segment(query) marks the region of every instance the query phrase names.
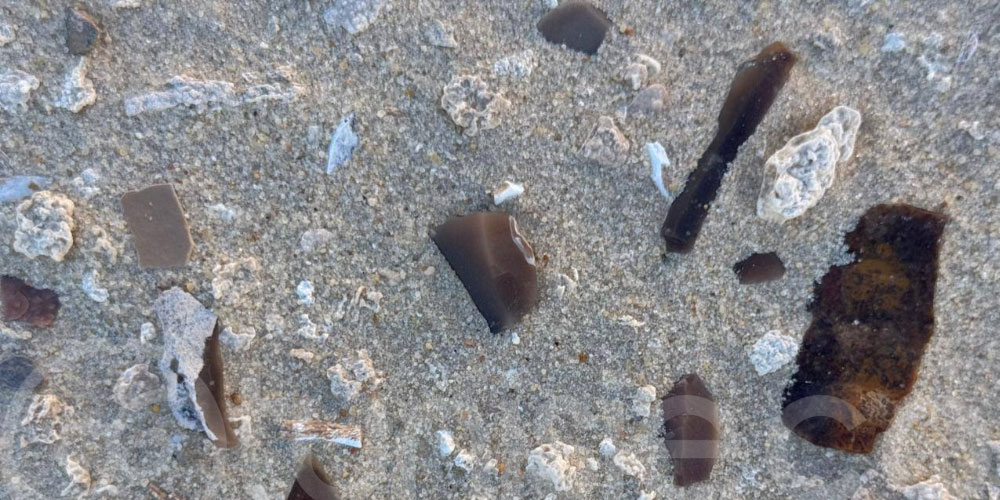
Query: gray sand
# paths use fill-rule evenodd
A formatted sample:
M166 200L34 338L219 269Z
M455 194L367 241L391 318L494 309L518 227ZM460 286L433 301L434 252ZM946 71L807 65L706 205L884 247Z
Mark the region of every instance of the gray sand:
M634 498L654 490L659 498L904 498L905 487L931 479L956 498L995 499L1000 485L990 441L1000 441L998 337L1000 122L999 105L1000 6L989 1L684 2L598 1L617 25L597 56L589 57L549 44L534 30L546 2L393 0L357 35L323 22L327 1L91 0L86 5L108 34L86 59L97 100L77 114L56 105L77 59L65 50L64 1L6 2L0 7L0 68L25 72L41 82L22 109L0 110L0 176L41 175L75 203L74 246L61 263L14 252L16 201L0 204L0 271L58 291L64 304L52 329L2 328L0 354L30 356L48 380L36 393L56 395L65 405L60 441L20 448L31 392L4 393L0 439L0 499L52 498L71 485L67 456L90 473L89 493L78 483L67 494L87 498L150 498L148 481L185 499L283 499L302 458L311 449L350 499ZM831 264L848 261L842 239L867 208L886 201L942 209L951 217L942 250L936 302L937 324L915 388L869 457L821 449L791 434L780 422L781 394L795 363L760 377L748 357L753 343L771 329L801 340L814 284ZM230 410L244 445L236 450L216 450L203 433L181 429L166 405L166 395L133 413L114 402L114 384L128 367L160 360L164 342L152 306L158 294L174 285L188 290L237 334L257 333L244 350L224 348L228 389L242 397ZM672 161L663 178L675 194L714 133L716 117L737 65L775 39L785 41L801 58L781 96L732 166L693 254L665 257L658 231L669 206L650 179L645 142L660 141ZM523 183L527 192L505 205L542 258L540 307L514 331L493 336L427 233L449 215L493 207L489 191L505 180ZM766 158L838 104L856 107L864 118L853 157L817 206L784 225L764 221L753 213ZM719 400L723 427L720 459L709 482L684 490L673 487L671 458L657 435L663 421L657 404L645 419L634 420L631 400L640 386L653 385L661 396L680 375L697 370ZM122 193L165 181L175 184L197 248L185 269L141 271L118 201ZM478 76L511 103L497 127L466 137L439 105L444 85L463 73ZM199 81L226 81L212 103L126 115L126 100L160 90L177 74ZM668 90L663 111L620 118L637 92L619 76L639 53L660 61L663 71L647 80ZM560 493L525 470L531 449L558 440L574 447L572 489ZM363 448L288 440L280 428L284 420L319 418L364 428ZM354 360L364 348L384 380L346 405L331 393L327 368ZM602 167L577 155L601 116L611 116L631 146L624 164ZM739 286L730 266L751 252L774 250L789 267L783 280L756 286ZM325 173L330 135L351 112L360 146L331 176ZM626 475L597 449L605 437L645 466L644 482ZM532 50L536 67L524 78L493 74L494 62ZM305 253L298 243L305 230L330 230L329 244ZM424 33L440 26L449 30L458 47L433 46ZM435 430L451 430L456 448L451 458L440 457ZM314 305L301 305L295 289L303 279L313 284ZM882 51L889 32L901 34L905 48ZM298 333L303 313L317 328L312 339ZM139 331L147 321L157 325L157 336L143 343ZM315 354L309 363L290 355L292 348ZM564 275L579 279L558 298Z

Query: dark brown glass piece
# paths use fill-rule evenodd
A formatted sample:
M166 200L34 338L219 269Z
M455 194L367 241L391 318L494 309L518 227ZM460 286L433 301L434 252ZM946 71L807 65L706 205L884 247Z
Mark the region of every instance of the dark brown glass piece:
M664 437L674 465L674 485L684 487L709 479L713 467L718 456L719 434L719 418L717 406L711 393L697 374L688 374L681 377L666 396L662 398L662 409L664 421Z
M916 378L924 349L932 334L934 325L933 305L940 240L946 221L943 215L906 205L878 205L869 210L845 239L856 259L851 264L832 266L816 289L811 309L813 318L797 357L798 371L784 393L783 423L799 436L817 445L854 453L868 453L872 451L876 437L889 428L898 405L910 391Z
M571 49L592 55L596 54L612 24L604 12L587 2L579 1L570 1L561 4L547 13L537 24L537 28L546 40L555 44L562 44Z
M124 194L121 199L122 208L128 227L134 238L140 267L144 269L178 267L186 265L194 245L182 209L171 184L160 184Z
M775 252L768 252L766 253L754 253L734 265L733 269L741 284L754 284L772 281L779 279L784 275L786 269L782 261Z
M5 275L0 280L0 301L3 307L3 321L21 321L35 326L46 327L51 326L55 319L60 308L60 302L57 293L50 289L44 289L34 288L21 279Z
M718 118L718 126L715 137L688 178L683 190L672 203L661 231L668 252L686 253L691 251L705 218L731 162L735 159L740 147L755 131L784 85L797 58L782 42L775 42L765 48L753 58L741 64L735 77Z
M288 496L286 500L339 500L341 497L338 490L333 484L331 478L326 474L318 460L313 456L309 456L305 460L298 473Z
M239 441L229 421L226 402L227 396L225 388L222 357L219 338L222 327L217 323L212 335L206 341L203 356L203 365L196 388L196 401L203 413L206 426L217 438L212 442L219 448L234 448L239 445Z
M518 230L514 218L503 212L483 212L460 217L453 217L437 228L432 238L465 287L477 308L486 320L492 333L497 333L518 323L538 302L537 280L534 254L529 242Z

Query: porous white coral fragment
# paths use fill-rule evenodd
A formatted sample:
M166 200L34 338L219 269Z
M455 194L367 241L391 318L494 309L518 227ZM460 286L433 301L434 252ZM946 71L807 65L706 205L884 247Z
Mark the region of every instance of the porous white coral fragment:
M57 262L61 261L73 245L73 236L72 232L75 227L73 216L75 205L71 200L63 195L46 191L37 191L29 198L18 205L16 217L17 223L13 247L17 251L31 258L46 256Z
M80 112L85 107L91 105L96 101L96 93L93 82L86 77L87 67L87 59L81 57L78 62L70 71L63 82L60 92L54 102L55 106L76 113Z
M501 116L510 106L510 102L497 93L489 90L487 85L480 77L469 75L459 75L450 81L444 88L440 103L441 107L446 111L454 123L463 128L463 133L468 136L474 136L481 130L488 130L496 127L500 124Z
M6 68L0 68L0 108L6 112L12 114L17 114L26 111L33 91L39 88L40 84L39 80L34 76L19 70L14 70Z
M780 330L774 330L768 332L755 342L749 357L758 375L765 375L776 371L794 359L798 348L797 342L790 337L781 334Z
M574 452L574 447L559 441L553 443L540 445L532 450L529 454L526 471L538 478L552 484L555 491L568 491L573 488L573 484L577 470L576 466L571 465L570 458Z

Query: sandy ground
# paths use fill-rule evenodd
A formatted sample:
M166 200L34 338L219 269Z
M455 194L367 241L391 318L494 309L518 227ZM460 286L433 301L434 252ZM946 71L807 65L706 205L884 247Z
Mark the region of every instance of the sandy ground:
M283 499L302 456L315 452L348 498L637 498L643 490L665 498L904 498L904 488L932 478L956 498L997 498L1000 480L989 442L1000 440L997 325L1000 145L999 6L988 1L685 2L599 1L617 25L595 58L546 43L534 25L548 9L544 2L390 0L367 28L356 35L322 21L327 1L137 1L136 8L115 8L111 0L90 0L86 5L109 35L86 59L97 101L77 114L54 106L65 77L78 61L64 46L64 1L3 2L0 23L14 28L16 38L0 48L0 67L30 73L41 82L23 111L0 112L0 175L43 175L76 204L75 245L62 263L13 251L16 202L0 204L0 269L61 293L63 307L53 329L32 329L30 340L0 334L0 353L30 356L47 379L39 394L54 394L75 411L64 419L59 442L20 447L30 392L3 392L0 499L52 498L71 482L64 468L70 455L89 472L93 486L68 492L86 498L149 498L147 481L186 499ZM754 342L772 329L799 340L811 319L805 308L815 283L831 264L848 261L841 239L870 205L902 201L949 214L936 301L937 325L915 388L869 457L820 449L791 434L780 422L781 393L794 366L760 377L747 357ZM242 395L231 416L250 418L239 450L216 450L204 436L178 427L164 397L132 413L114 402L111 390L122 371L136 364L156 364L162 353L162 335L141 343L140 325L156 321L151 305L162 289L184 286L237 332L257 331L248 348L224 351L228 389ZM665 256L658 231L669 205L652 184L643 143L659 140L674 163L663 175L675 193L714 134L716 116L737 65L775 39L785 41L801 58L781 96L732 166L693 254ZM492 207L489 191L503 180L522 182L527 192L507 206L544 261L539 309L513 331L493 336L427 234L450 215ZM808 214L780 226L757 218L754 206L766 157L839 103L858 108L864 119L852 161L839 169L834 186ZM653 384L662 395L681 374L697 370L717 397L722 417L722 455L710 481L684 490L673 487L671 458L659 437L660 409L637 421L628 409L638 386ZM142 272L118 202L121 193L161 182L174 183L197 245L188 268ZM126 116L126 99L158 90L174 75L232 82L238 92L271 79L284 67L295 97L205 110L181 107ZM439 105L444 85L463 73L478 76L512 103L497 128L465 137ZM346 408L332 399L326 369L366 348L384 382ZM621 116L636 92L621 81L621 70L641 52L661 62L664 70L648 79L669 89L665 109L647 116ZM289 442L280 432L281 421L312 416L362 426L364 448ZM559 440L574 447L572 490L560 493L525 470L530 449ZM601 116L612 116L631 145L626 163L610 167L584 161L577 153ZM739 286L730 267L751 251L778 251L789 268L783 280L756 286ZM355 113L360 149L332 176L324 173L330 134L348 113ZM446 428L475 463L467 473L438 455L434 431ZM605 437L645 465L644 481L626 475L597 449ZM494 61L531 49L536 65L527 78L493 74ZM423 33L433 20L442 21L458 43L456 48L432 46ZM300 250L301 233L319 227L334 233L329 246L312 252ZM95 303L80 286L93 269L110 298ZM119 254L113 261L90 250L100 228ZM226 277L224 265L252 257L259 271ZM316 303L303 306L294 293L301 279L312 281ZM296 333L306 313L324 339L307 339ZM905 48L882 51L889 32L902 34ZM383 297L378 303L352 300L360 286ZM562 275L578 278L578 285L558 299ZM316 354L309 364L288 355L296 347ZM212 280L233 282L217 299ZM75 181L88 168L100 178Z

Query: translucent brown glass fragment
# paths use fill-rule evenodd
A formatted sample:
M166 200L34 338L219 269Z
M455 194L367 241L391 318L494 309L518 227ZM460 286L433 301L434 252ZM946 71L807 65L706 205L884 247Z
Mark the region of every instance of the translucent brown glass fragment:
M784 274L786 270L784 264L775 252L768 252L766 253L754 253L734 265L733 269L741 284L756 284L780 279Z
M775 42L765 48L753 58L740 65L718 118L718 126L715 137L688 178L683 190L673 202L661 230L668 252L686 253L691 251L712 203L730 164L735 158L740 147L755 131L784 85L797 58L783 43Z
M226 402L227 396L225 389L223 363L219 339L221 328L218 322L212 335L206 340L203 358L203 366L195 386L196 390L196 401L204 415L205 426L217 437L213 442L219 448L233 448L239 446L239 441L229 421Z
M179 267L186 265L194 245L182 209L171 184L160 184L124 194L120 200L127 224L135 242L140 267L145 269Z
M587 2L579 1L569 1L561 4L547 13L537 24L537 28L546 40L555 44L562 44L571 49L592 55L596 54L612 24L604 12Z
M845 239L855 259L852 263L831 267L817 288L811 308L813 319L797 356L798 370L784 394L783 423L798 435L817 445L854 453L870 453L878 435L888 429L898 406L913 387L924 350L934 330L933 304L940 240L946 220L943 215L906 205L879 205L869 210Z
M339 500L341 497L338 490L333 484L331 479L322 468L318 460L313 456L309 456L305 460L298 473L288 496L286 500Z
M718 456L719 432L719 414L714 398L703 382L697 374L688 374L681 377L662 400L662 410L664 421L664 437L674 465L674 485L684 487L709 479L713 467Z
M41 289L30 286L25 281L15 277L5 275L0 280L0 303L2 303L4 321L18 321L28 323L35 326L46 327L51 326L55 319L60 308L60 302L57 293L50 289Z
M483 212L450 219L436 229L433 240L463 284L480 312L486 320L491 331L495 333L512 326L535 307L538 301L537 280L534 254L529 242L518 230L514 217L502 212Z

